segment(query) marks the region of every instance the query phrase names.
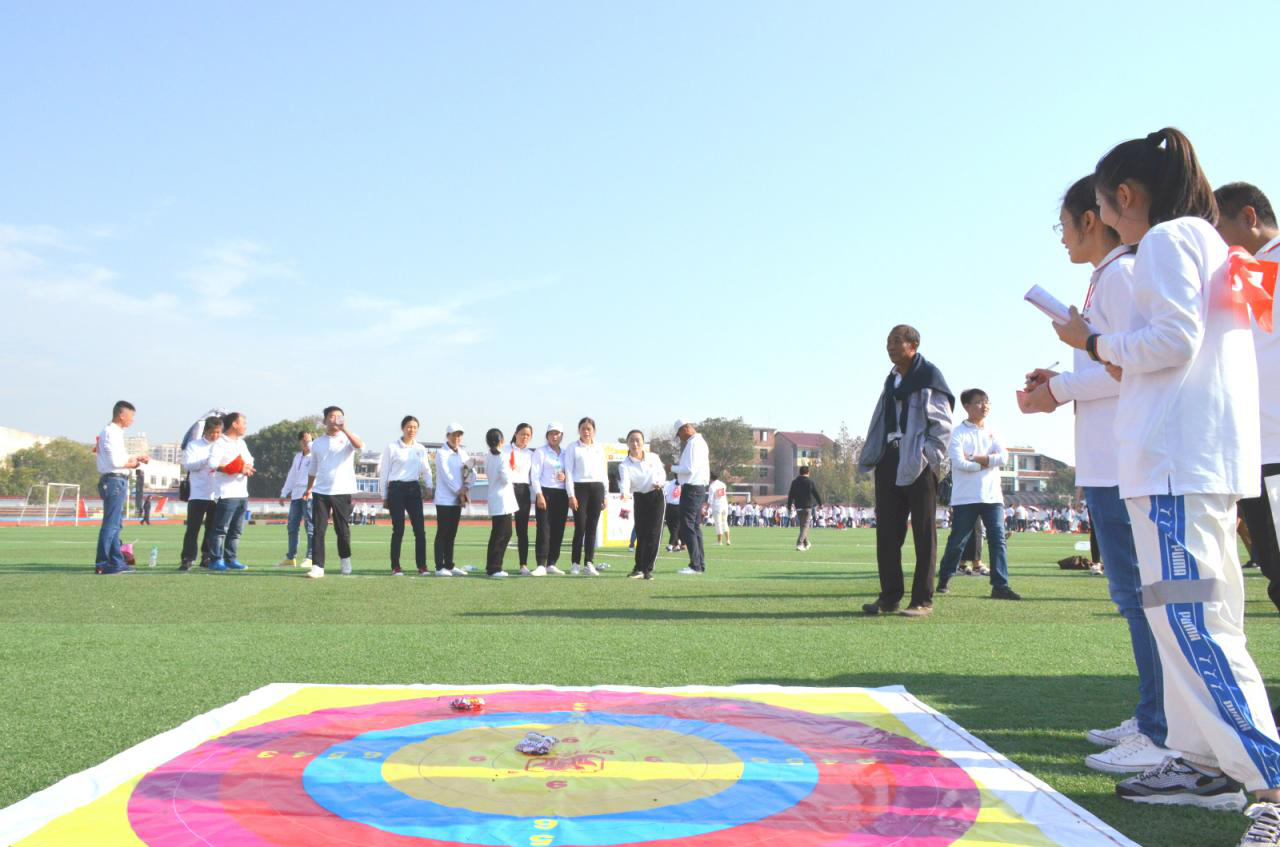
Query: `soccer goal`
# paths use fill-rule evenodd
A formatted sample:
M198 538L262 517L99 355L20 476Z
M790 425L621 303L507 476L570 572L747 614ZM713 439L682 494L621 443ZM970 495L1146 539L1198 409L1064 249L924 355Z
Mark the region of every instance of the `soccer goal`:
M24 501L19 520L20 525L25 523L26 513L31 513L33 524L38 522L42 510L44 526L48 526L53 522L71 519L77 527L81 514L80 484L40 483L31 486Z

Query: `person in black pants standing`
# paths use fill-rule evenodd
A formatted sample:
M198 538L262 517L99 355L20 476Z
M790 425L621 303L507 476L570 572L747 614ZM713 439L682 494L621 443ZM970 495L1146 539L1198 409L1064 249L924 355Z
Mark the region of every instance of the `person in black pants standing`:
M602 446L594 441L596 426L593 418L583 417L578 424L579 439L564 449L564 464L565 482L569 508L573 512L575 524L571 549L572 575L579 575L584 569L587 576L598 576L599 572L594 563L598 523L603 508L608 479L607 464Z
M634 507L635 564L629 578L651 579L661 543L662 527L665 508L664 485L666 478L665 468L657 455L644 449L644 436L640 430L631 430L627 436L628 455L619 465L619 491L623 498L632 498Z
M325 434L313 441L307 487L302 499L313 499L313 564L306 576L313 579L323 578L325 574L325 535L331 517L336 537L341 573L349 576L352 572L350 530L352 510L352 497L358 489L355 474L353 458L364 445L363 441L346 427L344 410L336 406L328 406L321 412Z
M384 449L379 466L379 489L385 506L389 511L393 529L390 544L391 575L403 575L400 560L406 512L414 535L415 561L419 575L427 575L425 526L423 504L425 498L423 489L429 491L434 487L427 449L416 441L420 425L416 417L408 415L401 420L402 437L394 441Z
M912 525L916 562L909 605L902 614L918 618L932 613L937 559L936 513L938 483L942 464L948 453L954 397L940 371L919 354L920 336L915 328L903 324L892 328L885 345L893 368L885 382L858 462L861 470L874 473L877 556L880 584L879 598L861 608L868 614L896 612L905 592L901 553L909 521Z
M446 427L446 444L436 451L436 486L435 497L437 529L434 547L435 576L439 577L466 576L468 571L456 565L454 558L455 541L463 507L469 502L468 482L470 477L469 456L461 445L464 432L461 424L454 422Z
M517 542L520 575L529 576L533 573L528 567L529 537L528 531L530 508L532 501L530 482L531 478L533 451L527 448L533 434L533 427L529 424L523 422L517 425L508 448L508 460L509 473L516 499L516 506L513 515L514 530Z
M208 462L214 442L220 438L222 433L222 419L217 416L211 416L205 420L202 436L189 441L183 453L183 466L189 474L190 495L188 501L186 524L179 570L186 571L196 562L198 541L202 524L204 531L203 543L199 547L199 565L206 568L211 560L210 543L216 503L213 490L213 472Z
M566 475L564 469L563 453L560 446L563 435L563 425L557 422L547 424L545 433L546 443L532 452L530 476L530 489L535 501L536 537L535 548L536 566L531 576L564 575L564 571L556 566L561 552L568 511L568 497L565 486Z
M690 557L690 565L677 573L685 575L696 575L704 573L706 567L702 533L702 511L710 479L709 450L704 438L697 432L693 423L681 419L676 421L676 434L684 445L680 459L672 469L676 474L681 488L680 503L681 535Z
M787 507L788 511L794 506L796 510L796 520L799 530L796 546L797 551L807 551L811 545L808 539L809 528L811 523L813 506L822 506L822 501L810 476L810 467L806 465L799 468L799 475L792 481L788 494Z

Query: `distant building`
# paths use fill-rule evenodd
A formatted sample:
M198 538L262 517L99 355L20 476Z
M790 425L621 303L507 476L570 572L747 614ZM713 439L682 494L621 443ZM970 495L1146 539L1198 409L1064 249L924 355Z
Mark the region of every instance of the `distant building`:
M144 455L150 455L150 445L149 440L145 432L134 434L129 434L125 436L125 447L127 454L131 456Z
M143 476L145 490L150 492L175 491L178 487L182 474L182 468L178 463L154 459L145 465L140 466Z
M817 465L820 461L822 450L834 447L834 441L822 433L784 432L779 431L774 434L774 446L772 451L774 471L773 478L773 495L783 495L788 492L792 481L796 478L800 467Z
M179 443L172 442L155 445L151 447L149 455L154 460L172 463L180 463L183 452Z
M1038 453L1032 447L1008 447L1007 451L1009 455L1009 460L1001 471L1001 483L1004 494L1036 493L1045 492L1056 471L1066 467L1065 463L1043 454Z
M775 429L765 427L752 427L753 454L752 461L745 466L746 470L741 479L729 485L730 494L739 495L740 500L751 499L774 494L774 474L773 455L775 447Z

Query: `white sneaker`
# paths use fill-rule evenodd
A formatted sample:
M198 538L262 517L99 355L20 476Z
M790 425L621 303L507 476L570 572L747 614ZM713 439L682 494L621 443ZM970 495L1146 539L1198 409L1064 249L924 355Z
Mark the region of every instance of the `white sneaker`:
M340 570L343 575L350 575L352 572L352 567L351 560L349 558L341 560L341 566Z
M311 558L308 557L303 559L299 565L299 567L304 568L310 568L313 566L313 562Z
M530 576L533 574L528 567L522 565L519 569L519 575L524 576Z
M1280 804L1265 802L1251 804L1243 813L1254 821L1237 846L1239 847L1263 847L1263 845L1280 845Z
M1176 752L1158 746L1146 736L1139 732L1131 735L1114 748L1087 756L1084 761L1088 768L1108 773L1141 773L1160 764L1165 758L1178 756Z
M502 578L506 578L510 575L504 571L499 571L491 574L486 574L490 578L496 578L500 579Z
M698 575L701 573L691 567L686 567L676 572L680 575Z
M551 575L565 575L565 572L554 565L550 565L546 567L546 572Z
M440 577L450 577L453 575L451 571L447 569L439 569L434 572L435 576Z
M599 570L592 563L588 562L585 566L585 570L588 576L599 576Z
M806 548L802 545L796 545L796 550L799 551L803 552Z
M676 549L674 545L668 544L665 548L667 552L672 552Z
M284 557L277 563L276 567L289 567L291 568L296 566L297 562L295 558Z
M581 569L579 565L575 564L571 566L570 574L576 576L580 575Z
M531 576L539 577L547 575L548 571L545 566L537 566L528 574Z
M312 565L305 575L309 578L314 579L319 579L325 577L325 572L323 568L318 566Z
M1135 717L1124 721L1118 726L1107 729L1097 729L1089 730L1086 734L1086 740L1096 745L1106 747L1113 747L1138 731Z
M452 570L452 576L467 576L469 572L461 567L455 566Z

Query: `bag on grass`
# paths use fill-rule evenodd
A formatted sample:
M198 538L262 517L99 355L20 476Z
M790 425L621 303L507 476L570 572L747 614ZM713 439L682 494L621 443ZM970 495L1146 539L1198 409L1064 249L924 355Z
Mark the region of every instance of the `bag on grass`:
M1066 570L1089 570L1092 564L1085 558L1081 556L1072 556L1063 559L1058 562L1060 568Z

